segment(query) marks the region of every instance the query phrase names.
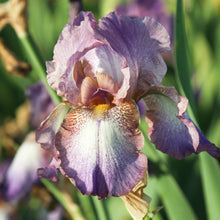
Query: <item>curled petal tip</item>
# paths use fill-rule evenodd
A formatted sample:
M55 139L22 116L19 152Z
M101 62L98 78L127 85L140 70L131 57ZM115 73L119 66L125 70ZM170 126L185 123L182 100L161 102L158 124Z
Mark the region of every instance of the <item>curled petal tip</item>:
M48 168L39 168L37 171L37 173L38 177L43 178L49 179L50 180L54 182L58 182L59 180L58 173L56 168L46 167Z

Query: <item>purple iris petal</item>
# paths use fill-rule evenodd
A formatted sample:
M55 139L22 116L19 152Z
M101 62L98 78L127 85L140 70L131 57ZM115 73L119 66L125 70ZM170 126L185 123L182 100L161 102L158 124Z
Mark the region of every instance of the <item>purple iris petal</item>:
M146 109L147 110L145 105L143 101L141 100L137 102L137 104L140 114L141 117L145 117L146 113Z
M100 199L109 196L121 196L129 193L136 184L139 181L144 177L147 166L147 159L145 155L139 152L143 146L143 137L140 131L137 130L139 123L139 115L135 105L131 102L111 108L103 115L98 112L83 108L70 111L66 117L55 139L55 146L59 153L60 166L66 176L70 178L79 190L84 194L98 195Z
M131 17L137 17L142 18L146 16L152 17L164 26L170 35L171 37L171 43L173 40L173 28L174 22L173 18L168 12L166 9L164 2L161 0L137 0L130 2L131 3L121 5L116 8L116 12L121 15L125 15Z
M37 173L38 177L43 178L49 179L54 182L55 182L59 181L58 172L58 161L54 158L53 158L49 165L46 167L39 168L37 169Z
M53 109L55 107L43 83L39 83L32 85L27 89L26 96L29 98L31 107L31 123L36 129L40 124L49 114Z
M131 18L124 16L119 16L114 13L110 13L108 16L99 20L99 28L98 30L99 34L106 38L107 42L120 56L125 58L126 64L129 68L130 73L129 80L130 88L127 97L131 98L134 96L139 96L151 85L158 85L161 83L162 79L165 74L167 69L165 64L160 54L160 53L168 51L170 49L169 44L169 36L165 28L152 18L146 17L142 19L138 18L131 19Z
M91 12L81 12L74 20L73 24L67 24L64 28L62 32L54 49L54 56L52 61L46 63L47 67L47 78L50 85L54 90L56 90L58 95L64 97L72 103L77 105L77 100L79 92L79 88L75 85L72 74L75 63L88 51L98 46L103 44L99 40L95 39L94 27L96 26L96 22L94 17Z
M116 12L121 15L125 15L131 17L135 17L142 18L146 16L152 17L153 18L160 23L165 27L170 36L171 44L171 48L173 48L174 34L174 18L168 10L166 10L166 6L162 0L135 0L126 4L123 4L116 8ZM173 65L173 50L170 51L162 54L165 61L172 65Z
M199 135L199 145L195 153L199 153L203 151L205 151L207 152L212 156L216 158L220 157L220 148L217 148L214 144L207 140L207 139L202 133L199 129L194 123L187 113L185 113L181 118L180 116L180 120L182 120L184 124L187 121L189 121L193 123Z
M97 72L106 73L121 87L115 99L134 98L141 95L151 84L159 85L166 71L166 66L160 54L169 50L169 37L164 27L153 19L148 17L141 19L138 18L134 19L124 16L119 16L113 12L106 17L99 20L99 24L96 23L92 13L80 12L72 24L67 24L64 28L55 47L53 61L47 62L48 81L52 88L56 90L59 95L64 97L73 104L77 105L79 100L80 90L73 78L74 67L77 61L87 60L90 64L95 76Z
M213 156L218 158L219 154L219 149L213 144L209 142L206 139L192 121L187 118L188 117L185 113L188 101L185 97L180 97L174 88L158 87L152 87L147 93L144 99L147 108L146 115L146 119L148 123L149 127L148 134L149 138L155 145L157 149L172 156L177 159L182 159L192 153L197 153L205 150Z
M109 47L107 45L104 45L97 47L87 52L83 58L84 59L88 60L92 67L92 72L96 74L97 73L106 73L115 80L113 81L116 82L120 87L123 81L123 75L121 71L121 70L123 66L123 62L125 62L120 56Z
M34 141L34 133L30 133L27 138L20 147L15 156L12 162L5 175L5 178L3 184L4 191L3 192L5 199L11 201L16 201L23 197L30 189L34 183L38 180L37 174L36 172L39 167L48 165L50 157L46 152L42 150L38 144Z

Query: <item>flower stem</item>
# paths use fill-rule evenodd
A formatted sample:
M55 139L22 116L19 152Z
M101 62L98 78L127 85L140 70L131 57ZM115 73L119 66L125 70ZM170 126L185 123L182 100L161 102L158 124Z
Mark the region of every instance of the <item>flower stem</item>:
M28 60L34 70L38 76L38 77L44 84L47 90L53 101L56 105L59 103L60 103L60 99L56 94L51 88L48 83L46 79L46 73L45 69L41 56L35 51L38 51L30 35L27 35L19 37L21 43L26 53L27 57Z
M82 216L82 215L81 211L78 206L77 204L76 204L69 198L63 195L51 182L45 179L41 179L41 181L52 194L58 201L66 210L69 214L71 217L71 219L84 220L86 219Z
M93 195L92 199L96 208L98 215L99 218L97 219L102 220L110 220L110 216L109 215L106 207L104 203L106 201L100 200L99 200L95 197Z

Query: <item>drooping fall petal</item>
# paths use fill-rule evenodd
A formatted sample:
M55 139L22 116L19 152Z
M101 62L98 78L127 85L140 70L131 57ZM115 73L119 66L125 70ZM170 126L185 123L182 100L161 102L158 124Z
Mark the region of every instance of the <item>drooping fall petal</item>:
M177 159L182 159L187 156L193 153L197 153L202 151L206 151L214 157L220 157L220 150L213 144L208 141L195 125L188 117L185 112L188 102L186 98L179 96L177 92L174 88L162 87L152 87L147 93L143 99L145 102L147 110L146 113L146 120L149 126L148 133L149 138L155 145L157 149L172 156Z
M199 135L199 145L197 149L196 153L201 153L199 152L205 151L209 153L212 156L216 158L220 157L220 150L219 148L214 145L216 144L214 144L207 140L207 139L202 133L197 126L196 126L187 113L186 113L181 117L177 117L187 126L188 123L192 122L194 125Z
M56 148L59 153L59 157L61 170L66 176L70 178L77 188L84 194L98 195L100 199L109 196L121 196L129 193L139 180L143 179L147 166L147 159L145 155L139 152L143 146L143 137L141 133L138 129L139 123L139 115L134 102L127 102L109 109L107 105L96 106L93 110L82 108L70 111L66 117L55 139L55 144Z

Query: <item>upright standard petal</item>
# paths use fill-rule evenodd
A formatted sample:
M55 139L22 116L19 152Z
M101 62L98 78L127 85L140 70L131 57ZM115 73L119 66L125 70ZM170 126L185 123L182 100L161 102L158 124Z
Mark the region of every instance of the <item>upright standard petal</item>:
M147 166L147 159L145 155L139 152L143 146L143 137L141 133L138 129L139 123L139 114L133 102L126 102L118 106L111 108L106 104L97 106L93 109L81 108L69 112L64 121L59 132L56 134L55 143L56 148L59 153L60 167L63 172L75 185L83 194L87 194L96 195L100 198L104 198L108 196L121 196L129 193L136 184L139 181L144 177Z
M75 85L72 74L75 63L88 51L93 48L103 44L103 43L95 38L94 28L96 24L95 18L91 12L81 12L75 19L73 24L67 24L64 28L59 38L54 50L54 54L53 61L47 62L47 71L48 75L47 78L50 85L54 90L56 90L58 95L64 97L73 104L77 104L77 94L79 94L79 88Z
M216 157L220 156L220 152L218 148L213 144L209 142L189 118L187 118L185 113L188 102L188 100L184 97L179 96L177 92L174 88L160 87L152 87L148 91L143 99L145 102L147 110L146 113L146 120L149 126L148 133L149 138L155 145L157 149L172 156L177 159L182 159L192 153L197 153L204 150L211 154L212 156Z
M152 18L146 17L142 19L138 18L133 19L125 16L119 16L115 13L111 13L106 17L100 19L98 27L97 32L105 38L114 51L126 60L126 64L130 70L130 78L129 82L130 86L127 96L127 98L136 97L143 93L150 85L158 85L161 83L162 79L165 74L167 69L165 64L160 54L161 52L165 52L170 49L169 45L170 43L169 36L167 32L164 27ZM124 96L119 98L125 98ZM124 90L123 86L121 89Z
M75 19L73 24L67 24L64 28L55 47L53 61L47 62L48 81L52 88L56 90L59 95L64 97L74 105L79 105L79 97L81 88L79 86L82 75L73 73L74 68L78 61L90 63L91 71L95 74L108 74L119 87L119 89L115 95L115 103L126 98L132 98L137 100L148 87L152 85L157 85L161 83L162 79L166 72L166 65L161 57L160 53L169 50L169 37L164 27L153 19L148 17L142 19L138 18L134 19L124 16L119 16L115 13L111 13L105 18L100 19L99 24L96 23L92 13L81 12Z
M97 73L102 73L100 74L106 73L115 80L113 81L120 86L121 86L124 77L122 71L122 70L125 60L121 57L107 45L102 45L100 46L95 48L87 52L83 58L84 59L88 60L92 67L92 71L96 74Z
M171 14L166 10L166 6L162 0L135 0L125 4L123 4L116 8L116 12L121 15L125 15L131 17L137 17L142 18L146 16L152 17L164 26L170 35L171 39L171 43L172 42L173 36L173 32L174 20Z

